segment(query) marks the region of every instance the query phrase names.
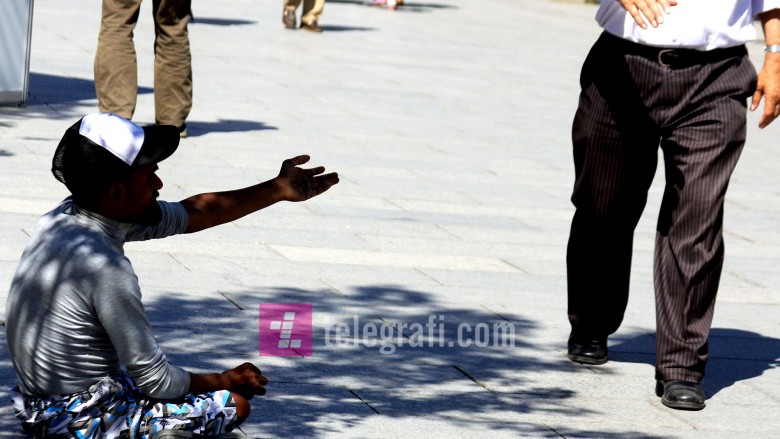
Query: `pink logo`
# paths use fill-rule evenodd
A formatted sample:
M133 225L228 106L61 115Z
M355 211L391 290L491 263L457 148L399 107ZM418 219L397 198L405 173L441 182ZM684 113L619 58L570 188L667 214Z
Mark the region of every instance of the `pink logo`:
M259 309L259 351L261 356L312 356L312 304L260 304Z

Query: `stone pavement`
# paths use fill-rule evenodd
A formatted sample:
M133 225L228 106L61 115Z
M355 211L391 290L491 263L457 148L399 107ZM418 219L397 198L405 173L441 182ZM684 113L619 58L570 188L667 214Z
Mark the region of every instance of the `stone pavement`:
M199 371L218 371L246 361L256 361L271 380L267 396L255 399L254 412L244 431L252 437L360 437L773 438L780 434L780 299L778 295L780 255L779 125L759 131L756 115L750 115L749 140L726 201L727 258L711 341L712 359L703 385L710 398L704 412L666 410L653 392L654 330L651 255L663 174L660 169L636 237L632 295L624 325L610 341L610 363L600 367L579 366L566 360L565 247L572 207L568 200L573 178L568 129L577 101L579 67L599 31L593 19L595 5L545 0L414 0L397 12L367 5L368 0L328 0L321 23L326 32L320 35L282 28L280 1L227 0L194 3L196 21L191 28L195 75L195 105L188 124L191 136L161 168L163 199L176 200L193 193L236 188L272 178L283 159L303 153L341 175L341 183L323 196L302 204L284 204L200 234L126 246L140 278L150 317L171 360ZM85 113L97 111L91 71L100 16L99 3L93 0L36 0L28 106L0 108L0 312L16 264L37 217L67 194L49 173L52 152L64 130ZM309 357L259 357L257 306L269 303L312 303L314 311L314 355ZM141 88L135 121L152 123L152 28L147 1L136 34ZM432 317L444 330L416 348L388 325L427 323ZM381 333L358 343L324 338L339 322L353 329L356 316L359 328L372 323ZM500 347L500 338L483 330L509 321L514 327L513 347ZM0 410L0 437L17 437L9 406ZM6 351L0 355L0 388L5 389L15 381ZM462 342L456 344L459 324L472 325ZM756 63L761 63L761 42L749 45Z

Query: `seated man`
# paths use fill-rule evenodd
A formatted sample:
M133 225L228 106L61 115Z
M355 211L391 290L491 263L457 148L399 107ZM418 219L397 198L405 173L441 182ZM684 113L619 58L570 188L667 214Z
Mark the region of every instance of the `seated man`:
M211 436L233 430L251 413L248 401L255 395L263 395L268 381L251 362L220 373L195 374L169 363L155 339L143 307L138 280L123 250L123 243L194 232L234 220L282 200L303 201L324 192L339 181L335 173L323 174L324 168L303 169L296 167L309 161L308 155L285 160L277 177L257 185L233 191L195 195L176 204L156 200L163 181L156 175L157 163L169 157L178 147L179 133L175 126L141 127L113 114L99 113L87 115L67 130L55 152L52 173L73 194L39 220L35 233L22 256L8 295L6 330L8 345L19 385L12 393L16 413L25 431L38 437L105 438L150 438L160 430L177 429Z

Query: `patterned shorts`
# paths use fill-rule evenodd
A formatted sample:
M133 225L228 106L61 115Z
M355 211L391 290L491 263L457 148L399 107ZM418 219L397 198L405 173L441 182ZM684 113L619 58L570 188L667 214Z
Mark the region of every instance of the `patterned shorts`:
M118 376L106 378L91 386L87 391L68 395L58 395L47 397L34 397L21 394L17 387L11 391L16 417L22 421L22 429L38 438L62 437L84 439L150 439L160 430L180 430L202 434L207 436L232 431L237 425L236 407L229 391L225 390L197 395L187 394L179 401L164 401L152 399L143 395L126 372Z

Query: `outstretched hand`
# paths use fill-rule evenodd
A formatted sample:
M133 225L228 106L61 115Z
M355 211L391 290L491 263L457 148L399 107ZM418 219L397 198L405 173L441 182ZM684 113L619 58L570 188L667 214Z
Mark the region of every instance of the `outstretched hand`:
M675 6L679 3L675 0L618 0L621 5L626 9L640 27L647 29L648 22L651 26L656 27L664 22L663 14L671 14L671 6Z
M308 169L299 168L298 166L307 163L311 158L307 155L302 155L283 161L279 175L274 179L281 192L284 200L297 202L307 200L320 194L326 191L332 186L338 183L339 179L337 173L324 174L325 168L321 166Z
M232 221L281 201L304 201L321 194L340 181L336 173L323 174L325 167L303 169L297 166L308 163L309 155L302 155L284 161L277 177L255 185L230 191L198 194L181 201L187 213L188 219L187 233L192 233Z

